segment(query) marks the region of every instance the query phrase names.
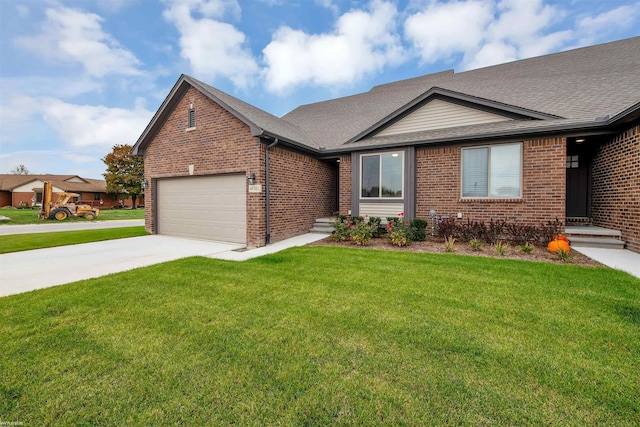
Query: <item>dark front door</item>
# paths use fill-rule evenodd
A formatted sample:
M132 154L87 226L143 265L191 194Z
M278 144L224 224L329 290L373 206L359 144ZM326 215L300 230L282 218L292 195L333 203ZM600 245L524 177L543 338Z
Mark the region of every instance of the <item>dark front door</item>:
M589 165L585 155L579 154L567 155L566 178L566 217L589 217Z

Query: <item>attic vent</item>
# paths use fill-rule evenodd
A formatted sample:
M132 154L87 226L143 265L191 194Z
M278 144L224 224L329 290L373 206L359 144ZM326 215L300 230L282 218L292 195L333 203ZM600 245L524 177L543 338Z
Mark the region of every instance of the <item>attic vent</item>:
M196 120L195 109L191 108L190 108L188 112L188 128L191 129L196 127Z

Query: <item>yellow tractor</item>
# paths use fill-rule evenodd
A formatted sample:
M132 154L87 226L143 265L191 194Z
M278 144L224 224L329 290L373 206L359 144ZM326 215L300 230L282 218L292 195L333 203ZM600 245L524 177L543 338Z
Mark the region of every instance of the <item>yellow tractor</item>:
M39 218L46 219L64 220L70 217L83 217L90 220L95 219L99 214L99 210L89 205L81 204L77 205L69 200L73 197L79 197L79 194L66 192L59 193L59 197L55 202L51 203L52 195L52 183L48 181L44 182L42 208L39 214Z

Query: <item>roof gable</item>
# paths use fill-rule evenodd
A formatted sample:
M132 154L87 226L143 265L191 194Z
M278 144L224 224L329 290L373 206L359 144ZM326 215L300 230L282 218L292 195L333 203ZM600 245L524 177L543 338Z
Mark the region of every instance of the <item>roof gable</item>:
M446 128L504 121L517 119L524 120L558 118L552 115L500 103L492 100L475 97L436 87L434 87L427 91L388 115L352 138L347 143L353 142L371 136L384 136Z
M306 149L318 149L317 145L303 130L287 121L277 117L189 76L183 74L178 80L132 149L132 153L143 155L146 148L180 100L191 86L222 107L249 127L253 136L264 136L277 138Z
M512 120L512 118L496 114L479 109L465 106L439 99L433 99L375 133L373 136L386 136L414 132L478 124Z

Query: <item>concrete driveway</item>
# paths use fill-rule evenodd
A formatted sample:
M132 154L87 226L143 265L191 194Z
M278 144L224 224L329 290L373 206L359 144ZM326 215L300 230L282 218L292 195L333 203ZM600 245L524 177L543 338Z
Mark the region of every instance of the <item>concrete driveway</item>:
M184 239L159 235L151 235L131 238L11 253L0 255L0 297L97 277L109 274L192 256L209 256L241 248L245 245Z

